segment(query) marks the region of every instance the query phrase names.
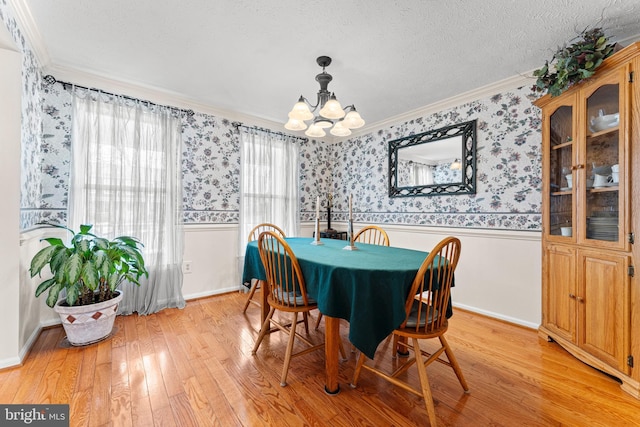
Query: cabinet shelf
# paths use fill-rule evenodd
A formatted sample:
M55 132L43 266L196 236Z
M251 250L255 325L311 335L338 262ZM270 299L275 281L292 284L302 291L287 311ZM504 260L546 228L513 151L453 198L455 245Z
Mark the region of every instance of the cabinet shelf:
M619 186L610 186L606 187L590 188L589 187L589 192L593 193L606 192L617 191L619 190Z
M617 132L619 130L619 126L614 126L616 127L609 128L601 131L593 132L588 135L587 136L588 139L596 139L596 138Z
M551 192L551 195L554 196L562 196L567 195L571 196L573 194L571 190L568 190L564 191L557 191Z
M552 146L551 149L554 150L563 149L561 148L569 147L573 145L573 141L570 141L566 142Z

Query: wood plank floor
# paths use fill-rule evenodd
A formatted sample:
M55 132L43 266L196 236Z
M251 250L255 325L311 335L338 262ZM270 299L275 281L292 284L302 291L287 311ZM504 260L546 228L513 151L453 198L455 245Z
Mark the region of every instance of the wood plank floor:
M170 309L148 316L118 316L114 335L103 342L82 348L68 347L61 327L43 330L22 367L0 370L0 403L70 403L71 426L302 426L407 426L427 424L426 410L420 399L363 371L357 389L350 388L356 354L352 352L340 367L341 392L335 397L324 394L324 356L320 351L293 359L286 388L280 387L279 380L286 341L279 332L268 336L255 357L250 353L257 334L259 309L251 305L246 315L240 313L245 295L233 293L188 302L184 310ZM471 394L464 394L452 370L442 364L433 364L428 368L439 424L445 426L640 426L640 401L624 393L614 379L578 361L558 346L539 339L536 332L456 309L447 335L471 389ZM384 341L377 352L376 363L391 366L389 343ZM341 330L348 351L348 324L344 323ZM413 367L408 375L418 384L417 373ZM321 333L312 333L312 338L323 339Z

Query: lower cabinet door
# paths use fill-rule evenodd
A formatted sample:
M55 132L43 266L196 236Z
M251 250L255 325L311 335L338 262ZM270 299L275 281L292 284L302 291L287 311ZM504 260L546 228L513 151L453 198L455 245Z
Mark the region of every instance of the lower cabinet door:
M578 346L589 353L611 366L616 367L622 372L628 374L629 370L627 363L630 348L629 343L630 306L628 266L630 257L604 251L578 250L578 278L579 288L576 298L578 314Z
M576 342L576 270L575 266L576 250L570 247L557 245L549 245L545 251L546 285L543 295L545 306L543 323L551 331L574 343Z

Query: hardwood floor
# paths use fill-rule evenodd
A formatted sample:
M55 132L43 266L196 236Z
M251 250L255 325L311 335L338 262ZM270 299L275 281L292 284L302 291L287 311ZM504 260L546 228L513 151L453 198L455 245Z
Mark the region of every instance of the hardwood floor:
M0 371L0 403L70 403L71 426L244 426L277 425L354 426L358 425L393 426L427 425L426 409L419 398L363 371L356 390L349 387L356 357L354 352L340 366L341 393L334 397L324 393L323 352L315 352L293 360L286 387L280 387L279 382L286 341L281 333L268 335L255 357L250 353L257 334L259 309L251 307L242 315L244 295L233 293L188 302L184 310L169 309L149 316L119 316L116 320L116 331L108 340L82 348L68 347L61 327L44 330L22 366ZM558 346L539 339L536 332L456 309L447 336L472 391L465 395L451 368L435 363L428 368L439 424L446 426L640 426L640 401L624 393L614 379L578 361ZM389 341L379 346L376 363L391 366ZM348 324L344 322L341 330L348 351ZM417 373L413 367L408 374L418 383ZM312 333L312 338L322 340L321 333Z

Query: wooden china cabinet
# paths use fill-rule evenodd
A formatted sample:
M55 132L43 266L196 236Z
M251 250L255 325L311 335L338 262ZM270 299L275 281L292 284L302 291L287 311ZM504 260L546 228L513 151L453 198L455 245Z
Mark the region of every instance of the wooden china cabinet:
M534 102L542 111L543 188L542 266L542 323L539 329L540 335L557 343L581 360L620 379L625 391L640 399L640 285L634 270L640 259L638 249L634 242L640 220L640 85L640 43L636 43L617 52L604 62L593 77L573 87L557 97L545 96Z

